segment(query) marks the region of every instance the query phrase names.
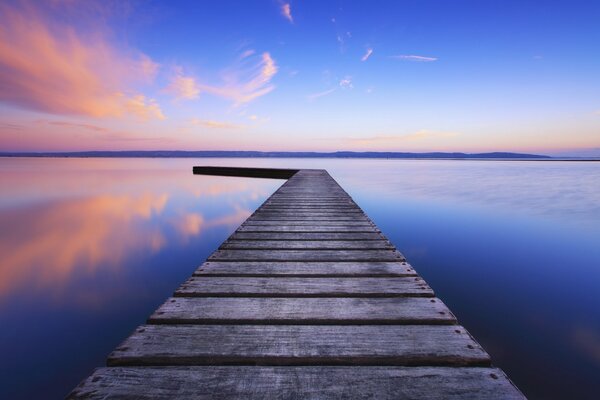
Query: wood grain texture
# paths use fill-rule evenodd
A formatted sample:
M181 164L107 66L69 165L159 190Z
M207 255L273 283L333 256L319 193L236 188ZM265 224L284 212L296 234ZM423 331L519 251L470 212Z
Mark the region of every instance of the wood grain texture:
M409 298L170 298L149 317L148 323L157 324L277 324L299 325L324 324L348 324L365 325L388 324L456 324L456 319L439 298L414 298Z
M107 366L157 365L430 365L475 366L490 365L489 355L479 346L461 326L455 325L335 325L192 325L144 325L139 328L108 356Z
M416 272L411 265L405 262L364 262L360 263L352 262L286 262L282 263L274 262L234 262L210 261L204 263L195 271L194 275L213 276L266 277L278 276L283 277L371 277L416 276Z
M318 241L341 240L347 241L350 240L357 241L386 240L382 234L378 232L328 232L330 233L324 232L320 233L316 232L281 232L277 233L273 232L243 232L237 231L228 239L235 240L289 240L294 241L303 240Z
M373 226L361 225L329 225L327 226L323 225L243 225L238 228L237 232L337 232L341 233L356 232L378 232L380 231Z
M359 227L372 228L374 225L369 219L353 219L347 220L325 219L326 220L320 219L316 220L312 219L299 219L277 220L262 220L249 218L241 225L246 226L254 225L271 226L306 226L310 227L333 226L344 226Z
M405 261L404 257L397 251L389 250L350 250L346 249L344 250L217 250L207 259L211 261L279 261L283 262L288 261L360 261Z
M502 371L496 368L476 367L347 367L318 366L311 367L200 366L196 367L128 367L100 368L67 396L68 400L158 400L243 399L259 400L268 399L359 399L402 400L441 399L452 400L524 400L525 398L514 386Z
M357 207L285 207L281 206L263 205L255 213L255 215L262 214L325 214L329 215L332 214L349 215L355 214L364 215L364 212Z
M182 297L418 297L432 297L434 293L421 277L351 278L324 278L268 277L264 278L250 277L219 277L197 276L189 279L176 290L175 296Z
M156 400L245 399L259 400L268 399L357 399L404 400L439 399L456 400L524 400L525 398L500 369L495 368L475 367L326 367L264 367L229 366L225 367L129 367L99 368L67 396L68 400Z
M281 223L285 224L288 222L291 224L301 220L304 224L315 223L332 222L330 223L339 222L344 224L349 223L363 223L372 224L371 220L362 215L340 216L330 216L322 215L318 216L300 215L253 215L245 221L246 224L258 221L267 221L271 223L277 224Z
M229 239L220 246L220 249L251 249L255 250L272 249L296 249L301 250L316 249L325 250L348 249L385 249L392 250L396 248L385 240L356 241L310 241L306 240L302 241L260 240L235 240Z

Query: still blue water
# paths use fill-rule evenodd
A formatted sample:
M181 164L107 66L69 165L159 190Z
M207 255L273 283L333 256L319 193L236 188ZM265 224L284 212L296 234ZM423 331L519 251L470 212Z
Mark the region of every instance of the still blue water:
M600 163L491 161L269 159L0 159L0 356L0 399L61 398L96 367L104 365L106 355L154 310L270 194L284 182L277 180L192 176L192 165L268 166L298 168L326 168L370 216L491 355L495 365L502 367L529 398L596 398L600 390L600 206Z

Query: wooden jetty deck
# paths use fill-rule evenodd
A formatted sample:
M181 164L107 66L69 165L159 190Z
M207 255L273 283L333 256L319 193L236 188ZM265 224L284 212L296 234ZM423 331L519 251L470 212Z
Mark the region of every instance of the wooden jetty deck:
M325 170L289 170L195 167L194 173L289 179L245 221L147 321L109 355L106 367L98 369L69 394L68 399L226 399L230 398L331 399L369 398L378 399L521 399L525 398L501 370L492 366L490 357L466 330L426 283L350 197Z

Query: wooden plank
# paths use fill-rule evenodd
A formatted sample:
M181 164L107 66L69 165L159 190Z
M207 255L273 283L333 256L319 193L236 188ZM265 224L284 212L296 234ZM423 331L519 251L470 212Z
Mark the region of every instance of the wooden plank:
M289 220L285 221L277 220L256 220L249 218L241 225L246 226L252 225L275 226L302 226L315 227L324 226L343 227L347 226L362 227L360 226L369 227L373 227L373 223L368 220L361 221L359 220L345 220L341 221L331 220L321 220L317 221L303 220Z
M304 210L296 209L274 209L270 208L262 208L256 211L253 215L256 216L270 216L274 215L281 216L295 216L299 215L306 216L330 216L328 217L337 216L347 216L345 217L354 216L358 216L365 215L363 212L352 209L345 210L333 209L334 208L326 209L302 209Z
M220 249L253 249L257 250L272 249L300 249L304 250L311 249L327 249L331 250L340 249L395 249L395 247L385 240L356 241L294 241L264 240L235 240L229 239L220 246Z
M229 176L261 178L282 179L288 179L293 177L299 170L285 169L263 168L228 167L202 166L193 166L193 173L199 175Z
M317 224L363 224L372 225L371 220L362 215L340 216L335 216L319 215L315 216L303 215L253 215L246 220L243 224L271 224L275 225L280 224L300 224L304 225Z
M264 204L277 205L292 206L296 205L317 206L325 205L334 206L340 205L341 206L357 206L355 202L351 198L347 197L339 197L327 199L325 198L308 198L288 197L284 197L274 196L267 200L266 200Z
M243 225L238 228L236 232L338 232L342 233L353 232L380 232L375 226L370 227L365 225L332 225L328 226L320 225L316 226L304 225Z
M347 365L393 365L488 366L490 362L489 356L471 337L462 326L454 325L298 325L144 325L139 328L107 357L107 366L158 365Z
M218 366L213 367L197 366L193 367L119 367L98 369L67 396L67 400L163 400L246 399L255 400L288 398L303 399L360 399L399 400L442 399L451 400L524 400L525 398L514 386L502 371L496 368L476 367L334 367L330 366L300 367Z
M421 277L407 277L373 278L369 277L353 278L308 278L286 277L217 277L201 276L190 278L176 290L175 296L180 297L433 297L434 293Z
M404 257L399 252L390 250L376 250L364 249L356 250L347 249L343 250L216 250L207 260L238 261L279 261L283 262L288 261L360 261L405 261Z
M278 216L276 217L284 216L295 217L293 216L314 217L347 217L345 218L354 217L367 217L364 213L354 210L348 211L348 212L333 210L291 210L287 211L275 210L266 210L260 209L251 216L260 216L267 217Z
M268 206L260 207L254 214L300 214L314 215L325 214L329 215L333 214L348 215L348 214L353 215L355 214L364 215L364 212L362 210L352 207L341 208L335 207L319 207L307 208L309 207L301 208L298 207L294 208L290 207L290 208L277 207L266 205Z
M351 324L362 325L385 324L456 324L456 319L439 299L406 297L408 298L170 298L149 318L148 323L157 324L285 324L292 325Z
M243 225L238 228L237 232L339 232L343 233L350 232L380 232L375 226L357 225L327 225L329 226L321 225L316 226L304 225L256 225Z
M259 211L269 212L270 211L283 211L292 212L296 211L303 212L311 212L320 211L329 212L336 211L341 212L345 212L364 213L361 209L354 204L345 204L323 205L291 205L287 202L282 204L264 203L259 207Z
M349 240L360 241L381 240L385 238L381 233L375 232L332 232L328 233L308 232L281 232L277 233L267 232L243 232L237 231L228 239L237 240L290 240L294 241L301 240L318 240L322 241L335 240L342 240L349 241Z
M287 262L283 263L265 262L228 262L210 261L204 263L195 271L194 275L215 276L222 276L271 277L275 276L290 277L385 277L416 276L415 270L407 262L371 262L367 263L343 262Z

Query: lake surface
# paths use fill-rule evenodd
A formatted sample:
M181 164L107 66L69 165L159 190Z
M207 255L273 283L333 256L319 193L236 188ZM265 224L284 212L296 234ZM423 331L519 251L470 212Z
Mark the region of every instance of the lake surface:
M326 168L378 225L470 331L525 394L531 398L597 398L600 385L600 163L570 162L391 160L258 159L0 159L0 356L0 399L62 398L97 366L104 366L106 355L148 317L242 221L284 182L280 180L197 176L191 174L192 165L266 166L296 168Z

